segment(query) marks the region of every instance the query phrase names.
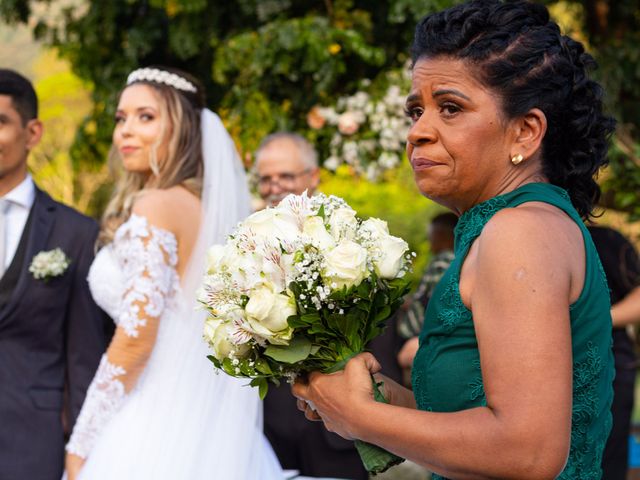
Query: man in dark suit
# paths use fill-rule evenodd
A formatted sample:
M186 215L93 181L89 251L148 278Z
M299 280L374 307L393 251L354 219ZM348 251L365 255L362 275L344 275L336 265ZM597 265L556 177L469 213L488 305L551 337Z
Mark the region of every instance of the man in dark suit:
M316 477L329 477L356 480L368 480L368 475L355 448L354 443L326 430L321 422L309 422L297 407L289 385L284 384L278 387L271 385L264 402L264 430L283 468L299 471L301 475ZM319 173L316 151L304 138L296 134L283 132L274 134L264 139L256 154L256 166L259 193L267 205L275 205L289 193L301 194L306 190L309 195L314 194L319 182ZM386 375L398 381L401 379L401 370L395 358L402 344L394 325L389 324L384 334L371 342L370 349L381 364Z
M44 128L37 118L37 97L30 82L14 71L0 68L0 480L60 480L63 471L64 449L64 423L71 429L105 347L102 313L91 299L86 278L93 255L98 226L94 221L55 201L36 187L27 169L27 155L39 142Z

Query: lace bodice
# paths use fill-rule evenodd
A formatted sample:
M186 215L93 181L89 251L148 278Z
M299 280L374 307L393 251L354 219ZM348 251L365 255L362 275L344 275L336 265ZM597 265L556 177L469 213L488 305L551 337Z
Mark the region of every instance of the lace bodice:
M158 324L164 312L172 307L179 291L179 279L176 269L178 260L176 239L172 232L151 225L145 217L133 215L116 232L113 242L99 252L90 270L88 278L91 291L96 301L115 321L117 328L114 338L102 360L92 383L72 434L67 450L83 458L87 457L95 440L101 431L125 400L128 391L134 386L140 371L140 363L146 361L154 345ZM136 342L132 343L125 338L135 338Z
M149 226L145 217L132 215L129 220L120 227L116 233L113 243L107 245L98 252L88 274L88 282L94 301L119 325L123 320L130 332L139 321L127 312L131 312L131 301L142 292L157 289L162 295L153 295L153 305L147 305L148 309L163 310L165 300L174 299L179 289L179 281L175 268L177 261L177 241L172 233L153 226ZM150 233L154 241L146 247L143 240ZM147 276L141 274L148 266L152 269ZM169 258L169 265L164 260L165 251ZM131 292L128 299L123 300L127 291ZM149 284L154 283L155 287Z
M113 244L109 244L101 249L96 255L88 273L88 282L92 296L97 305L101 308L115 321L118 317L118 312L125 289L124 282L124 272L119 267L117 259L113 250Z

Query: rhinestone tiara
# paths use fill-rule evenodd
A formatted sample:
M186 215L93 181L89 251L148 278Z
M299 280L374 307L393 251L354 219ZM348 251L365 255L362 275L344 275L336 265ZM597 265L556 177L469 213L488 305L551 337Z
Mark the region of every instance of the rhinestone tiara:
M126 85L141 81L147 81L164 84L183 91L197 93L197 89L195 85L184 78L174 73L154 68L141 68L131 72L127 78Z

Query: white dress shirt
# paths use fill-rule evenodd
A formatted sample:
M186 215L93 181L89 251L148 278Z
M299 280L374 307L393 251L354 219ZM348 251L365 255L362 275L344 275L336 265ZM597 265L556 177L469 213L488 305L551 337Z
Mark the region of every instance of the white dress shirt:
M10 265L16 252L26 224L29 214L34 202L36 193L35 186L31 176L27 174L26 178L17 186L1 198L8 200L8 205L6 215L6 227L5 225L6 239L5 258L1 259L6 269Z

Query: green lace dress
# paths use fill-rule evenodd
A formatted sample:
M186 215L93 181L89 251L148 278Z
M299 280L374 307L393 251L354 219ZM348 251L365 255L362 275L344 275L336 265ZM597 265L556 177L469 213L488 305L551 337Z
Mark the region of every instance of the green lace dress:
M573 399L571 445L567 464L559 479L598 479L601 475L600 464L603 450L611 425L610 405L612 399L613 359L611 351L611 326L609 293L603 269L590 236L564 190L550 184L532 183L477 205L462 215L455 230L455 259L434 291L426 313L424 326L420 338L420 346L414 361L412 372L413 389L418 409L439 412L452 412L486 405L478 348L471 311L464 306L459 293L459 277L462 264L472 243L480 234L484 226L497 211L532 201L544 202L562 209L580 226L585 240L586 258L586 274L584 287L577 301L570 306L573 359Z

